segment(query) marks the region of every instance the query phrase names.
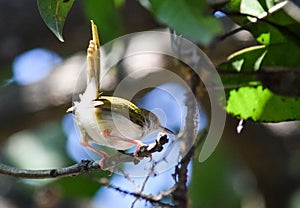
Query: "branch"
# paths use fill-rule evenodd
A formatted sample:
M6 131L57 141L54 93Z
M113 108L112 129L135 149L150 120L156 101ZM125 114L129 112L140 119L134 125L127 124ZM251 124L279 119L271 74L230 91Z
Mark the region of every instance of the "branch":
M136 197L138 199L140 198L145 200L146 201L151 203L151 204L169 208L174 207L173 205L166 203L156 199L153 196L140 193L131 192L126 190L124 190L118 187L111 184L108 180L104 178L105 179L100 179L98 182L103 185L109 188L111 188L117 191L126 195L130 195Z
M224 34L217 38L217 39L221 41L234 34L239 32L243 30L249 30L250 26L256 24L260 21L267 23L276 28L281 32L286 35L292 37L298 42L298 36L295 32L288 29L288 28L281 25L276 22L267 19L269 16L278 11L283 9L289 1L284 1L282 2L277 4L266 11L257 16L255 15L244 13L234 11L222 8L216 10L220 11L228 16L246 17L250 17L254 19L253 21L250 21L246 23L238 28L228 33Z
M188 190L187 185L187 175L189 162L190 162L195 153L196 148L203 142L207 135L207 131L205 128L202 133L198 139L195 142L188 152L183 158L180 162L175 168L175 172L173 175L174 178L176 183L176 187L172 194L173 198L173 199L176 203L176 207L187 207L188 202L188 198L187 194Z
M84 174L100 170L102 170L99 165L99 163L92 160L82 160L81 162L67 167L60 168L54 169L38 170L34 170L20 169L0 163L0 174L7 175L20 178L35 179L60 178L58 177L75 176L80 174ZM138 164L140 160L151 156L152 153L162 151L163 147L168 141L167 135L160 133L154 143L143 147L138 154L139 158L134 157L132 153L128 153L118 152L114 155L105 160L103 170L113 170L116 166L125 162L133 162L134 164Z
M20 178L35 179L41 179L56 178L70 176L75 176L80 174L84 174L101 170L99 163L91 160L82 160L81 162L67 167L54 169L42 170L30 170L20 169L5 165L0 162L0 174L2 174ZM138 193L131 192L124 190L109 183L108 179L101 179L97 181L106 187L111 188L119 192L136 197L138 199L143 199L153 204L163 207L174 207L174 206L164 202L160 201L160 198L157 199L155 196Z
M100 167L98 163L94 161L90 160L82 160L81 162L67 167L60 168L54 169L38 170L34 170L20 169L0 163L0 174L2 174L20 178L35 179L41 179L56 178L70 176L76 176L76 175L88 173L96 171L100 169Z

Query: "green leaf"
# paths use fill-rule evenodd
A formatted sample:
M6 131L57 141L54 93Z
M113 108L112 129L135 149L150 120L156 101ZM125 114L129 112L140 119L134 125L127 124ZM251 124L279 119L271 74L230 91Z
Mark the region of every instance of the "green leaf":
M289 40L290 41L292 40L299 43L300 34L299 33L300 28L300 24L292 18L286 13L281 9L273 9L281 2L274 0L241 0L237 1L231 1L227 4L227 8L234 11L239 13L252 15L258 17L263 14L267 15L263 17L263 21L254 21L249 24L249 20L255 20L255 18L236 15L233 15L231 18L239 24L242 25L247 25L246 27L258 41L263 44L277 43ZM270 40L267 42L261 41L261 33L269 34ZM262 18L262 16L259 17Z
M229 58L228 62L223 64L221 68L233 69L239 71L256 71L262 66L273 66L296 67L300 66L300 59L295 54L300 54L300 36L298 31L300 30L300 24L295 21L282 10L274 10L274 6L278 5L278 1L274 0L241 0L239 1L231 1L227 6L235 11L256 16L261 14L266 11L273 11L264 18L264 21L259 21L250 24L246 27L256 39L260 43L266 46L264 49L259 46L250 47L233 54ZM242 23L239 18L237 21Z
M183 1L185 0L163 0L165 1L157 0L151 0L151 9L154 14L158 20L172 28L176 30L180 34L194 41L199 43L206 44L210 43L213 38L216 34L220 33L221 29L219 21L214 17L210 17L202 15L200 11L204 11L205 4L201 1L195 0Z
M277 122L293 120L300 120L300 99L280 96L275 94L266 88L261 87L263 86L259 86L257 87L242 87L237 90L231 90L227 102L226 111L231 114L242 119L252 119L253 121L268 122Z
M86 0L84 1L85 11L86 13L89 18L95 20L93 21L97 24L100 35L101 43L105 43L106 42L114 39L124 34L124 30L123 25L120 9L124 2L120 0L116 1L98 0Z
M268 45L270 42L271 38L269 37L271 37L270 32L265 32L267 33L262 33L257 37L257 41L265 45Z
M273 44L266 47L267 52L261 64L263 66L273 66L277 67L281 66L288 67L297 67L297 69L300 65L300 60L298 56L296 55L300 53L300 47L294 43L292 42L286 42L288 43Z
M244 14L249 14L254 16L258 16L264 12L265 12L265 11L263 7L260 3L260 2L253 0L255 1L251 0L242 0L240 6L240 12Z
M228 61L220 65L217 69L234 72L235 77L232 78L245 85L236 86L234 90L227 90L227 112L237 117L244 119L250 119L261 122L277 122L291 120L295 120L300 118L300 101L296 98L281 96L262 86L262 84L268 86L268 83L276 84L277 83L285 83L284 77L274 73L272 75L276 77L257 81L261 78L257 72L263 67L269 68L274 68L274 71L281 67L288 69L298 70L300 65L300 60L296 54L300 54L300 36L299 34L300 24L287 15L283 10L274 10L274 6L278 5L278 1L272 0L239 0L230 2L227 7L236 12L262 17L262 13L267 15L261 20L250 22L253 17L248 17L242 16L236 17L232 17L237 23L244 25L246 29L250 31L257 41L263 45L250 47L234 53L228 57ZM273 90L279 88L280 90L275 92L285 92L290 83L286 83L279 87L269 87ZM222 80L229 83L234 83L230 78L222 76ZM248 79L241 79L245 74ZM270 12L268 14L263 12ZM289 95L287 93L282 95Z
M70 178L68 177L62 178L54 182L54 184L60 187L63 191L66 196L72 198L76 198L78 199L79 197L84 198L88 197L90 198L95 195L96 191L100 189L101 185L98 183L92 180L92 178L98 178L107 176L108 175L103 173L105 172L100 171L99 172L92 174L87 175L89 176L84 176L82 175L75 178Z
M257 78L255 74L249 73L236 73L232 72L234 73L220 73L222 82L225 88L225 92L229 92L229 90L238 88L244 86L256 86L261 85L261 82L257 80Z
M273 44L266 46L263 45L250 47L239 51L235 53L228 57L228 61L221 64L218 69L222 70L244 72L254 72L259 70L262 66L266 66L270 67L272 66L279 67L277 66L286 67L300 67L300 60L296 54L300 54L300 47L292 42L283 43Z
M228 57L229 60L218 67L219 69L228 70L234 70L240 72L250 72L257 71L259 68L263 59L267 52L266 47L262 45L263 46L255 46L244 49L237 52Z
M199 163L196 159L193 163L192 174L192 178L189 187L188 195L191 200L191 203L189 207L193 208L204 207L239 207L240 199L241 195L238 195L234 188L234 184L232 178L232 176L237 168L232 162L232 159L229 154L222 152L221 148L217 148L215 152L203 163Z
M281 43L285 43L292 40L285 34L282 32L285 32L279 29L268 23L264 22L259 22L259 23L252 25L249 27L248 28L252 34L257 40L260 43L265 45Z
M74 0L37 0L39 11L44 21L48 27L56 36L59 40L63 42L62 31L67 15L71 8L74 2Z

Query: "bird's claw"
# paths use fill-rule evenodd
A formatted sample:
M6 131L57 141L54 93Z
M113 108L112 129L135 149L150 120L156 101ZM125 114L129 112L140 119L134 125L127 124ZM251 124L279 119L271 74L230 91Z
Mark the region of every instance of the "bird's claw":
M150 146L146 145L141 145L143 146L138 146L135 152L134 151L134 156L137 157L148 157L152 158L152 154L148 151L148 147Z
M102 157L100 161L99 160L99 165L102 170L109 170L110 172L109 176L111 176L113 172L114 168L113 170L113 166L109 166L108 168L104 166L107 164L105 164L107 161L108 157Z

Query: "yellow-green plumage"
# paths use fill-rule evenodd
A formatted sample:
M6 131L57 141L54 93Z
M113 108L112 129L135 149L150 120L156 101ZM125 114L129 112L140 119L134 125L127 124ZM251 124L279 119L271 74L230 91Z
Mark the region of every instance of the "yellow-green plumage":
M95 110L95 114L100 116L101 118L101 111L111 112L120 114L127 118L136 124L142 127L145 125L145 117L149 112L136 106L136 105L129 101L125 99L118 97L105 96L101 96L95 100L94 103Z

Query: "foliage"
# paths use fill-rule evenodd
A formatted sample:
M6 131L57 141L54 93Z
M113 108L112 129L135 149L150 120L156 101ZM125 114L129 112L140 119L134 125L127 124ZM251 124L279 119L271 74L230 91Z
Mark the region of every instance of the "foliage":
M289 97L285 94L277 95L272 89L263 89L268 86L268 83L263 83L256 75L265 67L287 67L287 69L300 66L300 59L296 56L291 56L291 54L300 54L300 36L298 32L300 28L300 24L292 18L282 9L286 5L275 0L263 0L259 1L245 0L233 0L228 2L220 7L216 6L219 10L224 11L227 15L244 29L248 30L256 39L259 45L246 48L231 55L226 62L217 67L222 75L223 71L230 72L235 71L240 74L234 77L223 75L222 77L225 86L234 83L238 83L242 84L230 88L227 93L227 104L226 111L235 116L242 119L251 119L255 121L276 122L291 120L300 119L300 102L297 98ZM207 10L207 4L202 1L191 0L187 1L180 0L170 1L163 1L151 0L145 5L161 23L165 24L177 32L194 41L203 44L208 44L220 31L220 25L217 19L211 16L205 16L203 11ZM124 3L124 1L110 1L105 3L101 1L90 0L85 2L85 6L88 16L95 20L101 27L101 33L105 41L112 39L122 34L123 29L119 9ZM38 0L38 3L41 15L48 26L56 35L62 41L62 28L66 17L74 1L66 1L52 0L42 1ZM278 109L284 109L280 114L276 113ZM271 102L266 102L272 97ZM249 74L255 75L249 78ZM106 27L108 21L111 23ZM272 104L272 108L268 107Z
M159 21L165 24L177 32L194 41L204 44L208 44L216 34L220 33L220 25L216 18L210 16L206 16L202 14L198 11L204 11L207 6L204 1L192 0L184 1L186 0L168 0L164 1L156 0L151 0L151 5L150 9Z
M269 90L260 85L261 86L253 87L248 86L246 87L241 87L236 90L231 90L230 93L226 108L227 112L231 113L245 119L251 118L255 121L266 121L279 122L285 120L300 120L300 99L296 98L285 97L277 95Z
M234 190L233 170L235 168L230 162L231 158L218 149L205 163L200 163L196 160L193 164L193 174L192 181L189 187L189 195L191 199L191 207L224 207L224 203L229 207L238 207L239 201L238 190Z
M291 120L300 120L300 100L285 93L280 93L283 89L279 90L280 95L276 94L271 88L265 89L271 84L261 81L259 75L266 67L272 67L272 70L283 66L287 74L291 70L298 70L300 63L298 57L292 54L299 54L300 50L300 39L299 35L296 31L300 29L300 24L285 13L286 12L282 9L286 4L274 0L256 1L240 0L238 1L230 1L226 6L226 10L228 15L245 29L249 31L256 39L259 45L250 47L237 52L228 57L228 61L219 66L220 71L235 71L239 73L241 77L251 74L256 75L257 86L251 86L250 83L242 83L249 86L237 87L229 90L228 94L226 111L242 119L251 119L255 121L276 122ZM271 85L279 85L279 82L272 82ZM272 77L270 72L269 77Z
M120 36L123 34L123 28L124 22L123 24L122 19L119 8L123 5L123 1L117 1L95 0L86 0L88 1L84 1L85 10L87 15L88 16L98 25L100 26L99 29L100 34L101 38L101 43L104 43Z
M40 13L43 19L49 28L57 37L60 41L64 41L62 35L62 31L67 15L71 8L73 4L74 0L37 0Z
M300 108L299 89L299 83L294 84L282 74L289 76L294 80L299 80L300 60L297 56L300 52L300 24L284 10L286 2L275 0L229 0L222 4L208 5L205 1L193 0L167 0L163 1L155 0L140 0L141 4L151 12L158 22L169 27L185 37L201 45L207 45L214 40L221 31L220 21L212 15L213 10L222 12L240 27L236 30L231 32L230 35L243 29L249 31L257 42L254 46L245 48L230 55L225 62L217 66L226 89L227 100L226 111L237 118L246 120L250 119L256 122L280 122L300 119ZM222 203L237 206L239 198L248 197L252 194L247 192L244 196L238 196L235 185L242 181L234 181L231 164L225 161L233 159L216 154L204 164L194 163L193 168L193 179L190 185L190 190L189 194L192 200L192 206L196 207L200 205L207 207L223 206ZM106 42L124 33L124 23L119 9L124 4L123 0L106 1L102 0L88 0L84 2L86 15L95 21L100 27L101 38ZM38 0L40 13L48 27L62 40L62 29L68 13L74 1L54 0ZM73 191L72 195L83 195L85 179L80 178L79 182L81 185L72 186L72 179L65 179L60 182ZM85 195L92 195L97 188L96 186L90 189Z

